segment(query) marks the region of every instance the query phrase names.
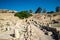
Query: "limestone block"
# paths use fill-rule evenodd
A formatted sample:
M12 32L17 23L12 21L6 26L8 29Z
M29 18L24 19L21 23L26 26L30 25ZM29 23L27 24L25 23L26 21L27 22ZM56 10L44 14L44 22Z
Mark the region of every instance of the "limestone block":
M15 29L15 38L19 38L19 33L18 29Z

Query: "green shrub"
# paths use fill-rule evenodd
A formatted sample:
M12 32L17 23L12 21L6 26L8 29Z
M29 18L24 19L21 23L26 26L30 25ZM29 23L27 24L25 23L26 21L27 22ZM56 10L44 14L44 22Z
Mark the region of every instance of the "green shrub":
M27 12L29 11L22 11L17 13L13 16L16 16L22 19L27 18L33 15Z
M51 11L49 12L46 13L52 14L55 12L53 11Z

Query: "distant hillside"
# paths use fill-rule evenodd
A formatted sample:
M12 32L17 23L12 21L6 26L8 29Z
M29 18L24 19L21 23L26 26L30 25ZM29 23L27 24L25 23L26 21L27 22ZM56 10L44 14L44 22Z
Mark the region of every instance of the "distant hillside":
M0 9L0 13L16 13L18 11L12 10Z

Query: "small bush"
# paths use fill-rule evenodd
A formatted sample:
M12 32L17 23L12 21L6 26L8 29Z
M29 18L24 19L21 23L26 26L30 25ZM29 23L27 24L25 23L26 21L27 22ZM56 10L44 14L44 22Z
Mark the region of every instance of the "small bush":
M27 18L33 15L27 12L29 11L22 11L17 13L13 16L16 16L22 19Z
M53 11L51 11L49 12L46 13L52 14L55 12Z

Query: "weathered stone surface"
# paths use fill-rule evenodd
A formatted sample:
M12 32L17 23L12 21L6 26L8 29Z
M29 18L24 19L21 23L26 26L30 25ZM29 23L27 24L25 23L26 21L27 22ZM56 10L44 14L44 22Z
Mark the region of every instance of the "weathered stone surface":
M57 21L57 16L54 16L53 18L53 14L50 18L50 15L48 18L48 14L33 14L33 16L26 19L22 19L24 20L17 18L19 17L15 17L14 14L10 13L3 13L5 14L0 13L0 39L3 40L3 39L7 40L9 37L9 40L11 39L12 40L12 39L15 40L13 39L20 40L55 40L51 37L53 36L49 36L52 35L52 32L48 32L47 30L42 28L43 26L45 29L46 26L49 27L49 24L51 24L51 22L54 18L55 21L55 17ZM15 37L12 37L11 34L15 34ZM48 34L49 35L45 35L46 31ZM60 19L59 17L58 19ZM46 28L48 29L50 28ZM4 16L4 17L3 18L3 16ZM42 30L41 31L41 29L42 29Z

